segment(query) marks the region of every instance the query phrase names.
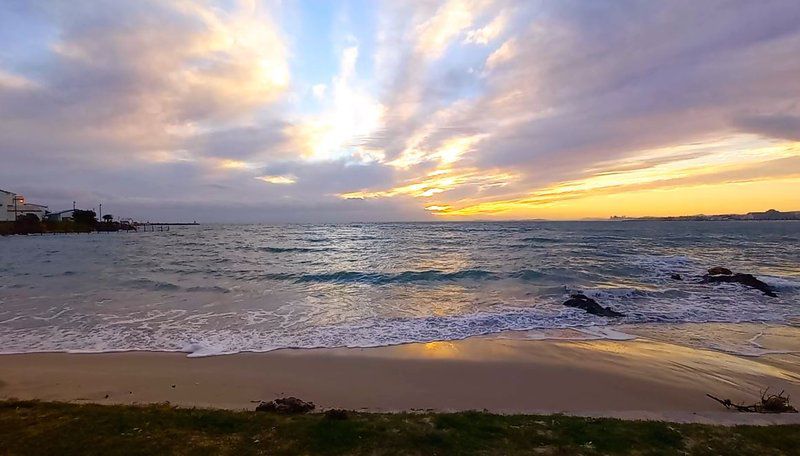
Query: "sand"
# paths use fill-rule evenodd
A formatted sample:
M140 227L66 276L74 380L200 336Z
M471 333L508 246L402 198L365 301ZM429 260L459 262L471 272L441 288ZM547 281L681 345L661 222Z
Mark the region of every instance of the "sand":
M729 412L705 396L706 392L736 401L755 402L760 389L784 390L795 398L800 398L800 358L795 354L743 357L667 343L645 338L629 341L545 341L494 337L377 348L292 350L193 358L177 353L136 352L93 354L42 353L38 354L0 355L0 398L32 399L117 404L165 402L183 406L253 409L257 401L292 395L315 402L319 407L382 411L433 410L437 411L486 410L501 413L565 413L581 415L729 424L800 423L800 414L768 415Z

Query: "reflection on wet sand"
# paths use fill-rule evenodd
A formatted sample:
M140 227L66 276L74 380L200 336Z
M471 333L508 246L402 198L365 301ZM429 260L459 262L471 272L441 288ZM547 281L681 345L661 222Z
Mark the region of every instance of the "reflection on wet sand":
M719 337L728 340L737 334L749 341L756 330L760 341L777 353L758 356L742 356L650 339L646 327L638 327L635 332L640 334L636 340L557 340L532 342L526 338L526 331L515 334L504 333L502 338L487 337L453 341L412 344L386 348L380 353L385 356L419 359L445 359L462 361L506 363L531 363L568 366L571 362L579 365L581 370L614 371L617 375L673 385L692 385L714 391L722 384L745 393L754 393L768 387L796 389L800 387L800 350L795 350L800 344L800 328L759 325L744 328L739 325L696 325L696 328L679 328L674 330L685 333L704 332L710 338ZM663 336L667 329L659 327L655 337ZM680 340L681 336L666 336L666 338Z

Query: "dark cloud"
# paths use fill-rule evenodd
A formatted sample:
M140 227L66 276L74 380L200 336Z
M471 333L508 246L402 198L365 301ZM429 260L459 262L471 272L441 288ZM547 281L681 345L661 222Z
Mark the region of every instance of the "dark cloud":
M285 132L288 123L274 120L258 126L237 127L228 129L196 134L189 137L181 143L182 147L202 156L244 160L265 158L277 158L283 156L293 156L289 139Z
M785 115L778 114L774 115L766 115L744 116L734 119L734 125L738 128L745 132L752 133L775 138L796 141L800 141L800 116L794 115Z

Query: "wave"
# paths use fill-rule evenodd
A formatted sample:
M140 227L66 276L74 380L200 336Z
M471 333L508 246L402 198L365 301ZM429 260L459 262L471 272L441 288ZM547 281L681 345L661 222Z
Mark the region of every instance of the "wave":
M182 289L180 286L167 282L158 281L145 278L140 278L125 282L125 285L137 288L147 289L161 291L174 291Z
M258 250L266 252L275 253L303 252L319 252L329 250L327 249L319 249L299 247L274 247L267 246L261 247Z
M532 281L539 280L546 277L548 275L540 271L526 269L511 273L509 276L513 278L519 279L525 281Z
M326 243L330 242L330 239L326 238L305 238L301 241L312 243Z
M543 237L533 236L535 237L529 237L521 239L522 242L537 243L561 243L562 241L563 240L553 238Z
M436 270L387 272L343 271L324 273L268 273L257 276L261 279L280 281L288 281L299 284L304 283L368 284L373 285L404 284L467 281L486 281L511 280L542 285L559 285L575 280L575 274L571 274L560 269L556 271L549 272L527 269L508 272L498 272L479 269L463 269L465 270L447 271Z
M205 292L224 293L228 293L231 291L227 288L218 286L194 286L186 289L187 292Z
M800 289L800 278L795 278L795 279L784 277L764 276L760 276L761 279L769 285L777 290L783 290L783 291Z
M691 334L683 336L678 332L687 321L668 320L661 323L653 320L635 322L628 318L616 323L575 310L527 308L501 306L492 310L458 315L383 318L369 317L349 322L297 329L296 324L218 329L195 326L192 319L178 320L159 314L126 322L118 320L106 325L95 326L88 338L83 332L59 327L45 327L16 329L0 326L0 353L157 351L185 352L190 358L246 352L264 352L288 348L360 348L459 340L481 336L505 339L548 340L607 340L624 341L638 338L636 327L645 329L645 338L672 341L718 351L754 356L772 353L795 353L789 346L762 347L757 342L760 334L746 342L718 338L711 340ZM708 323L706 318L694 318L695 323ZM785 327L787 337L791 337L793 329ZM670 331L663 335L658 335L660 327ZM700 326L694 331L706 331L705 326Z
M296 283L311 282L356 283L383 284L423 282L455 281L460 280L479 280L495 278L496 274L488 271L476 269L470 269L452 272L444 272L436 270L418 271L405 271L397 273L377 273L346 271L317 274L305 274L294 277Z
M569 326L576 324L603 324L600 317L588 316L582 312L570 312L574 317L566 317L556 312L543 312L534 308L519 308L502 306L490 312L482 311L461 315L386 318L370 317L346 323L309 327L299 332L295 325L254 328L222 329L194 326L191 320L167 318L160 322L161 314L147 317L148 325L139 324L142 319L131 319L127 325L117 319L111 324L94 326L91 339L81 332L59 327L43 327L32 329L17 330L0 326L0 341L7 342L1 345L0 353L46 352L182 351L193 357L248 352L264 352L282 348L378 347L408 343L456 340L508 331Z
M557 328L539 329L524 331L515 331L510 334L499 334L495 337L499 339L526 340L550 340L581 341L602 340L623 341L634 340L638 338L636 335L626 333L608 326L576 326L568 328Z

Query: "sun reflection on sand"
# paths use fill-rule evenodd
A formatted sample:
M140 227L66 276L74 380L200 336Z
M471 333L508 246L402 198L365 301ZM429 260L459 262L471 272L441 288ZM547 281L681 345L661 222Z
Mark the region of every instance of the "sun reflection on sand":
M459 351L458 346L451 342L440 341L436 341L423 344L425 356L433 358L452 358L457 357L458 351Z
M571 370L577 363L582 369L599 372L612 371L625 377L643 379L660 383L698 385L711 391L724 385L751 393L770 386L793 384L800 384L800 363L791 355L770 355L758 357L746 357L643 338L623 341L601 340L528 340L523 337L503 339L487 336L455 341L436 341L385 348L369 354L404 359L471 362L495 362L499 364L531 364L544 365ZM721 329L710 327L709 332Z
M735 385L734 379L743 375L754 376L769 376L795 382L800 382L800 366L795 364L794 369L773 365L763 358L745 357L649 340L625 341L621 342L604 340L555 343L559 345L565 345L597 354L611 354L620 363L629 365L648 364L666 367L670 370L680 374L697 377L704 376Z

